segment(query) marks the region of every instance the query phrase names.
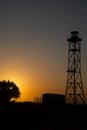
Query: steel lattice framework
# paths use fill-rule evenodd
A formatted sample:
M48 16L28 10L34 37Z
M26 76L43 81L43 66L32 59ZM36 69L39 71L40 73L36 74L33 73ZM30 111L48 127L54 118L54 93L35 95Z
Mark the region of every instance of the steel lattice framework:
M82 39L80 38L79 37L79 32L77 31L72 31L71 33L71 37L66 40L69 42L68 49L68 67L67 74L68 72L67 77L66 91L65 96L66 94L65 100L66 104L84 104L85 102L85 98L83 88L83 86L81 72L81 43Z

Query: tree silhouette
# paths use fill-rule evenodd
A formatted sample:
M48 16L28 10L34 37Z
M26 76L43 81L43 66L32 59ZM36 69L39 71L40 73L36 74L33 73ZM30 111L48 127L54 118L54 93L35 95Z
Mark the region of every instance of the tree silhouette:
M20 93L19 89L14 82L7 80L9 81L3 80L1 81L0 82L0 102L2 103L6 103L11 101L11 99L15 98L16 99L20 97Z

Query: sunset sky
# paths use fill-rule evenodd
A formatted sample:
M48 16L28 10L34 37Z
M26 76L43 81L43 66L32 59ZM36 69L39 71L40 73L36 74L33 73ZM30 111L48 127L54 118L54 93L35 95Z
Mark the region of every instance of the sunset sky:
M81 50L82 75L84 91L87 96L87 0L31 0L0 0L0 80L9 80L14 81L19 88L21 93L21 97L20 97L19 101L33 101L35 97L40 97L44 93L52 93L65 94L66 85L67 67L68 61L67 57L68 53L68 44L67 39L70 34L70 32L74 30L78 31L82 39Z

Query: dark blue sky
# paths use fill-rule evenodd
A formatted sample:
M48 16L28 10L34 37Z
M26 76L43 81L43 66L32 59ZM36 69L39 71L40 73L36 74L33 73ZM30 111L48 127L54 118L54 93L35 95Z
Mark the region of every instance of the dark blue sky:
M83 39L82 44L82 72L84 87L86 91L87 87L87 83L86 79L87 75L87 23L87 1L85 0L30 0L0 0L0 58L1 62L0 67L0 79L10 79L20 84L18 85L21 86L22 96L21 100L32 100L34 96L40 96L41 94L46 92L63 93L65 92L66 84L66 80L67 60L68 62L67 55L68 50L67 47L68 47L67 38L70 34L71 31L75 30L79 31L80 35Z

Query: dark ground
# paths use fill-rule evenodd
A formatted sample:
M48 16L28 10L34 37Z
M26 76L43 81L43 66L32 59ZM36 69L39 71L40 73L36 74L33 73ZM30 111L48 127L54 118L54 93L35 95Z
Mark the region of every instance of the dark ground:
M0 126L2 129L2 130L6 129L11 130L22 130L20 129L25 130L86 130L87 128L87 106L76 106L78 107L72 106L64 106L66 105L60 106L50 106L39 104L35 104L27 102L23 103L13 103L8 105L2 106L0 106Z

